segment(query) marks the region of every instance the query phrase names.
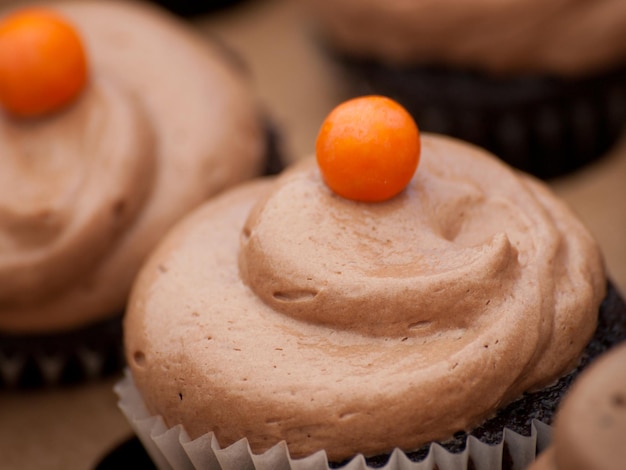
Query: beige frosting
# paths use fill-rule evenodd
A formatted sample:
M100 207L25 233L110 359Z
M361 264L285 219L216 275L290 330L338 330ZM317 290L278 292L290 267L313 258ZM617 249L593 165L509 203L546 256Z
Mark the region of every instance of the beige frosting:
M188 27L152 7L124 2L84 0L54 4L78 29L86 45L90 67L90 83L77 101L65 110L38 120L18 121L0 114L0 323L0 331L25 332L58 330L75 327L121 312L139 265L164 232L183 214L227 186L260 173L263 163L265 137L257 106L246 78L225 58L222 50L189 31Z
M513 171L479 149L449 138L423 135L421 163L407 190L391 200L373 204L349 201L333 194L323 183L313 159L306 159L273 181L259 181L231 191L197 210L173 231L151 257L135 284L125 321L126 351L135 382L152 414L161 414L169 425L182 423L192 438L214 430L222 447L246 436L257 453L285 439L293 457L303 456L324 448L333 461L358 453L375 454L399 447L408 450L474 426L525 391L545 386L572 368L595 329L598 307L606 289L603 265L595 242L570 211L541 183Z
M606 353L578 378L563 401L556 418L553 444L532 467L532 470L622 470L626 462L626 355L626 343Z
M579 75L626 64L626 3L622 0L336 0L302 0L307 10L307 17L312 19L332 45L350 54L398 65L417 64L440 64L482 69L499 73L535 72L568 75Z

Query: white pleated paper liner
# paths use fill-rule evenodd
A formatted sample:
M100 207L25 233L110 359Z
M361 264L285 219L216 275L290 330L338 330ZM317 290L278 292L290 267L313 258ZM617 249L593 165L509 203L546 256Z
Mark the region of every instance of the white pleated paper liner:
M302 459L292 459L284 442L279 443L263 454L253 454L245 438L225 448L221 448L213 433L208 433L194 440L190 439L182 426L168 428L161 416L154 416L149 413L138 391L135 387L130 373L126 371L125 377L114 387L119 399L118 405L128 420L149 455L160 470L204 469L213 470L330 470L325 452L321 451ZM500 470L504 468L522 470L535 460L536 455L548 445L551 439L552 428L536 419L532 424L530 436L523 436L505 428L503 441L497 445L484 444L471 435L463 452L451 453L438 444L432 444L429 453L423 461L411 462L406 455L398 449L393 452L383 470L461 470L473 468L483 470ZM361 470L369 468L363 456L359 455L340 468L347 470Z

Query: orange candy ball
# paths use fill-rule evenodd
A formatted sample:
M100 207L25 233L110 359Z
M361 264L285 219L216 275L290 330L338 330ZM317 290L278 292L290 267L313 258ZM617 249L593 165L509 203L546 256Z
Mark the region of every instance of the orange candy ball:
M13 13L0 21L0 104L10 113L19 117L36 117L58 110L73 101L85 86L87 79L87 61L82 42L75 29L56 13L43 9L26 9Z
M316 155L319 168L325 183L338 195L353 200L367 202L377 202L389 199L401 192L411 180L419 162L421 146L419 130L411 115L397 102L382 96L365 96L346 101L338 106L327 116L320 129L316 143Z

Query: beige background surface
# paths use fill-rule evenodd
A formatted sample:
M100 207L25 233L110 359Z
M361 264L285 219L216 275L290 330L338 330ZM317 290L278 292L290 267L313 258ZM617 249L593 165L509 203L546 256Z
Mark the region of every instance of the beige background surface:
M291 159L312 152L318 127L327 112L347 95L339 73L316 46L303 28L289 0L253 0L226 11L194 19L191 25L208 37L215 35L239 52L250 68L261 100L282 131L284 149ZM116 444L130 435L130 429L116 406L116 398L112 391L116 378L67 389L32 392L0 392L0 469L89 469ZM579 173L552 183L555 190L568 201L595 234L605 255L609 272L622 291L626 291L626 135L617 148L599 162Z

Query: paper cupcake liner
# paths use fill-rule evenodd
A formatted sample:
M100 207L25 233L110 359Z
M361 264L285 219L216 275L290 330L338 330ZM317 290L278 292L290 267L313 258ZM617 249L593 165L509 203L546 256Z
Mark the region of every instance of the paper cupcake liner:
M412 113L421 130L454 136L485 148L515 167L545 179L556 177L576 170L606 154L626 127L626 68L612 71L604 74L577 80L544 76L496 78L468 71L428 67L397 69L370 62L363 62L341 57L340 61L345 67L356 94L382 94L398 100Z
M16 335L0 334L0 388L33 388L74 384L87 380L108 376L122 370L125 363L123 354L121 314L113 318L71 331L51 334L25 335L27 334Z
M281 442L262 454L254 454L245 438L225 448L221 448L214 434L209 433L192 440L181 425L168 428L161 416L151 415L134 384L131 374L126 370L125 377L114 387L119 399L118 404L156 466L161 470L202 469L235 470L251 469L262 470L328 470L333 467L349 470L362 470L370 468L361 454L341 466L331 466L323 450L305 458L292 460L285 442ZM509 468L522 470L535 460L536 455L549 445L552 433L551 426L534 419L529 436L524 436L505 428L502 441L494 445L485 444L473 436L469 436L464 451L453 453L436 443L430 445L428 453L424 459L414 463L399 449L393 450L383 470L458 470L472 468L490 470Z

